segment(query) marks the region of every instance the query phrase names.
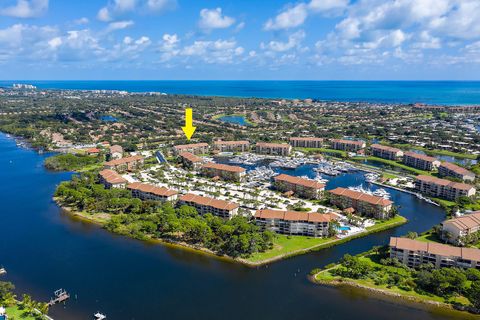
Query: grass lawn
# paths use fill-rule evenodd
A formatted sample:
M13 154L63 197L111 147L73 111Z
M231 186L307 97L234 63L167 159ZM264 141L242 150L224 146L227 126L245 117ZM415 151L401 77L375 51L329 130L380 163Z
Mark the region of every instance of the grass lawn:
M345 158L347 156L347 152L342 150L331 149L327 148L306 148L300 147L294 149L303 152L318 152L335 155L336 156Z
M37 319L36 317L28 316L24 314L24 311L19 309L18 306L12 306L6 308L6 313L9 318L9 319L13 319L20 320L20 319L25 320L33 320Z
M266 260L284 257L298 253L302 253L311 250L316 250L345 242L358 237L364 236L368 234L392 228L407 222L407 219L401 216L396 216L395 218L385 221L379 221L374 225L366 228L366 230L362 233L356 234L349 237L340 239L334 238L316 238L301 236L294 236L278 235L274 241L274 248L262 253L256 253L246 259L249 262L254 263L258 263Z
M418 169L408 166L400 162L371 156L368 157L354 158L351 159L357 161L362 160L366 160L385 164L402 169L403 170L419 175L431 175L431 172Z

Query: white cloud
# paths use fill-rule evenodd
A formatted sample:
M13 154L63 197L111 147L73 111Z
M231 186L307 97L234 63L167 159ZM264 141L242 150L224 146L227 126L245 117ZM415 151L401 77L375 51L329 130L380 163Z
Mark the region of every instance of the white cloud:
M113 20L126 13L131 12L152 13L174 8L176 5L176 0L110 0L107 4L98 11L97 15L97 19L101 21L108 22Z
M74 24L79 25L84 25L89 23L89 19L85 17L83 17L78 19L77 19L73 21Z
M212 64L216 63L223 64L228 64L241 61L241 59L235 59L244 54L244 47L239 46L235 40L225 40L219 39L215 41L196 41L192 44L184 47L180 52L180 55L192 58L192 57L197 58L207 63Z
M19 18L29 18L41 16L43 14L48 10L49 0L17 0L16 4L12 6L0 9L0 15L9 16Z
M264 50L265 49L271 50L277 52L282 52L290 50L299 47L301 43L304 39L305 37L305 33L302 29L290 35L287 42L275 41L271 41L267 44L266 45L262 43L261 46Z
M108 27L106 28L106 32L111 32L113 31L125 29L135 24L134 23L134 22L130 20L126 21L118 21L109 23Z
M200 12L200 16L199 27L204 30L208 31L214 29L218 29L227 28L235 23L235 19L231 17L222 14L222 8L216 8L214 9L202 9Z
M349 0L312 0L309 2L302 2L288 7L277 15L276 17L267 21L264 26L264 30L277 30L294 28L303 25L308 16L313 13L321 13L327 15L336 15L340 13L348 6Z
M302 25L305 21L308 15L307 8L306 4L301 3L284 11L277 15L274 19L270 19L266 22L264 26L265 30L272 30L287 29L295 27Z

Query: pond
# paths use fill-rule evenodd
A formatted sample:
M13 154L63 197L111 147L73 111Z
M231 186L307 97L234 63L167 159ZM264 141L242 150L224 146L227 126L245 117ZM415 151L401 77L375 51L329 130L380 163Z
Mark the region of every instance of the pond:
M217 119L220 120L220 121L243 126L248 126L249 124L245 117L246 116L232 115L226 115L219 118Z

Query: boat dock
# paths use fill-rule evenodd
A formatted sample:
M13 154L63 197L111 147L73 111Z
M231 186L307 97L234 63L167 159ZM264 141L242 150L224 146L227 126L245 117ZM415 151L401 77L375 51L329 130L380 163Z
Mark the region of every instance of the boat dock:
M52 306L58 303L64 302L70 298L70 294L69 294L63 289L59 289L54 292L55 298L51 298L50 302L47 304L50 306Z

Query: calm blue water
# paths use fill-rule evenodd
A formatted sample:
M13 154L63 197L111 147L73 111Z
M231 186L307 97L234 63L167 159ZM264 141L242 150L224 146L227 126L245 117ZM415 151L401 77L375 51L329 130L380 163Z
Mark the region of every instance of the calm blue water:
M47 154L40 155L31 150L18 148L13 140L0 133L0 181L0 197L1 209L0 264L8 269L8 274L1 280L14 281L20 294L28 292L36 299L47 301L57 288L66 288L73 296L65 305L51 307L51 314L55 320L75 320L92 319L93 312L102 311L111 319L133 320L168 319L313 319L326 320L383 319L402 320L465 319L465 317L449 315L375 299L367 294L348 289L342 290L315 285L305 278L310 270L338 260L346 253L356 254L368 250L373 246L387 243L390 236L404 235L409 231L423 232L444 219L444 211L398 191L392 191L392 200L401 206L401 211L409 220L409 224L361 238L327 249L296 257L258 268L250 268L186 251L134 240L110 233L91 224L80 221L62 212L51 199L57 183L70 178L70 173L54 173L46 171L42 164ZM363 174L357 173L350 175L346 174L331 179L327 187L355 185L364 182ZM301 167L296 173L308 172L308 167Z
M302 99L309 98L330 101L358 101L396 103L413 103L418 102L430 104L455 105L463 105L480 104L480 81L474 81L27 81L16 80L14 81L0 81L0 86L10 86L14 83L29 83L45 89L125 90L131 92L162 92L170 94L210 95L221 96L276 98L297 98Z
M117 122L118 120L117 118L110 115L105 115L100 117L100 120L107 122Z
M218 118L218 120L230 123L244 126L248 125L247 121L246 121L245 117L241 116L225 116Z

